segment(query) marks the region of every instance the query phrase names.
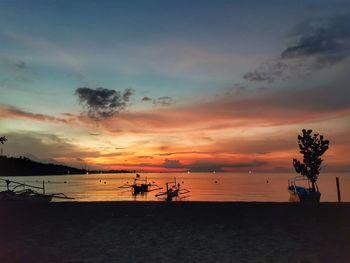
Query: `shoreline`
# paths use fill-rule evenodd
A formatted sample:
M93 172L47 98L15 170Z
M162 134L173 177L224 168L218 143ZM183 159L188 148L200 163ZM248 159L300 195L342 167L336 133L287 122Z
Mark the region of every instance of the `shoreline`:
M33 204L8 202L0 204L1 215L0 220L0 262L149 262L153 261L164 262L327 262L349 262L350 254L348 247L350 243L350 203L322 203L316 206L291 203L253 202L161 202L113 201L111 202L56 202L41 204Z

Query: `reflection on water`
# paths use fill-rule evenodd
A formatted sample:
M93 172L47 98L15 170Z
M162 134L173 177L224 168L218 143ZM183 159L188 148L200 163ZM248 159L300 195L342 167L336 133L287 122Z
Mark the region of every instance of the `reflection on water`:
M146 173L141 176L146 176L150 181L154 181L160 186L165 186L165 182L173 180L175 176L178 182L184 181L183 187L191 190L186 200L193 201L269 201L286 202L290 198L287 189L287 180L296 174L279 174L249 173L243 174L231 173ZM45 180L46 193L58 193L62 192L78 201L129 201L133 200L144 201L155 201L160 200L154 196L158 191L133 196L130 190L122 189L118 189L118 187L133 180L134 174L87 174L82 175L46 176L13 177L8 179L29 184L40 184ZM335 177L340 177L342 201L350 202L350 175L344 174L322 173L320 177L318 184L322 194L321 201L337 201ZM4 190L6 185L1 185L0 190Z

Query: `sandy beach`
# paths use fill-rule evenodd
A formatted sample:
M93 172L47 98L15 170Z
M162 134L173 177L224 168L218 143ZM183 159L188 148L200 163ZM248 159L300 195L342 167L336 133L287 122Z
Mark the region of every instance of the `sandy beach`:
M350 262L350 204L323 203L316 207L285 203L216 203L182 202L165 203L157 202L98 202L84 203L73 202L69 203L53 203L37 205L19 204L1 204L0 226L1 230L0 245L0 262L138 262Z

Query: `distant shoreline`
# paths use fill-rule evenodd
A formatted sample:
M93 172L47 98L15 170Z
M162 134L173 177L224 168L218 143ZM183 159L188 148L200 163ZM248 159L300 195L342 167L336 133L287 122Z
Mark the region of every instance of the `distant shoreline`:
M87 174L110 173L134 173L134 170L104 170L106 171L96 170L80 169L64 165L48 163L49 164L34 161L26 157L16 157L0 156L0 165L1 169L0 171L0 175L5 177L28 176L37 176L72 175Z

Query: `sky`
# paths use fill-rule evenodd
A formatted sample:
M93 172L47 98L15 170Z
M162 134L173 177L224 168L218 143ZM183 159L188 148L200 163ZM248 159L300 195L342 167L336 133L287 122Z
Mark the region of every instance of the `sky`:
M101 169L129 169L141 171L172 171L293 172L292 158L299 157L297 138L303 128L310 129L330 139L330 148L324 156L324 170L334 172L350 172L350 74L350 1L198 1L105 1L4 1L0 2L0 133L9 139L3 147L4 155L25 156L38 161L66 164L80 168Z

